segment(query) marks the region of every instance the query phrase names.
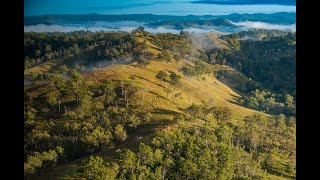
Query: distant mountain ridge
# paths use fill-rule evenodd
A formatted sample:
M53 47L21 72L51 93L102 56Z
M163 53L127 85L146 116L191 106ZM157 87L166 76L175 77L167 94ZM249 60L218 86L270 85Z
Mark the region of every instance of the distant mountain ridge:
M166 21L151 23L147 25L152 26L170 26L175 28L176 29L183 29L191 27L204 26L220 26L235 27L233 28L238 27L226 19L222 18L216 18L218 19L202 20L196 20L178 21Z
M280 24L292 24L296 22L296 13L280 12L282 13L266 14L259 13L255 14L240 14L220 15L216 16L212 15L196 16L197 15L179 16L165 15L143 14L135 14L113 15L107 15L92 13L94 14L82 14L78 15L74 14L53 14L49 15L27 16L24 17L24 25L32 25L41 24L52 25L50 24L84 23L100 21L110 22L125 21L132 21L148 23L159 23L161 24L186 21L185 23L188 24L188 21L198 21L202 23L201 21L216 19L225 19L236 22L243 21L262 21L267 23ZM227 21L223 23L228 24Z
M269 4L278 5L296 5L296 0L198 0L198 1L191 2L194 3L211 4L215 4L232 5L257 5L266 4L271 5Z

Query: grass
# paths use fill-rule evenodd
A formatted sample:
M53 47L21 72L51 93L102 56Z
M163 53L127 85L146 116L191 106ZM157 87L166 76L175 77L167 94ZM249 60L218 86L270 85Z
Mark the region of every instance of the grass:
M211 75L204 75L205 79L194 77L186 77L178 71L184 65L183 61L177 63L173 61L169 63L161 61L153 61L145 68L143 68L132 65L114 65L110 67L97 70L87 74L84 76L90 81L103 81L108 79L117 80L123 80L131 78L135 85L143 88L143 90L135 95L133 99L134 102L146 106L147 111L155 108L166 109L172 111L181 112L181 109L185 109L193 103L199 104L212 99L215 106L225 106L230 108L233 113L233 118L239 120L248 115L258 111L256 111L243 107L233 103L240 95ZM172 71L182 76L180 84L175 88L167 82L161 81L155 77L160 70L165 70L169 76ZM166 89L169 89L173 92L167 93Z

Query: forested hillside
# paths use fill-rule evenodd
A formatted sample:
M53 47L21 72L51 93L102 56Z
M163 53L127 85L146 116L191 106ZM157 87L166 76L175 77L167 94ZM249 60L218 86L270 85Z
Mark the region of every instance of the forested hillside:
M131 32L100 32L78 31L70 33L25 33L25 56L24 153L24 179L220 179L295 179L296 164L295 115L295 34L280 33L274 37L274 32L268 32L264 39L241 39L239 34L221 35L206 34L201 36L182 31L179 35L167 33L150 34L141 27Z

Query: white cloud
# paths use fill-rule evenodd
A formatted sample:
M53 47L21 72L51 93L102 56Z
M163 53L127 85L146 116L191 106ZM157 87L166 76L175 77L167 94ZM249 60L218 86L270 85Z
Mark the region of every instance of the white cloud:
M95 32L96 31L119 31L117 30L129 32L139 27L142 24L136 24L132 23L128 25L118 23L116 27L106 26L100 23L90 27L86 27L79 25L50 25L40 24L34 25L24 26L24 31L27 32L69 32L83 30L87 30ZM273 24L262 22L245 21L241 22L230 22L238 26L240 30L246 30L250 28L265 29L274 29L290 31L296 31L296 24L285 25L277 24ZM184 29L184 31L199 33L205 33L213 31L225 31L223 27L204 26L206 27L192 27ZM176 34L180 33L180 30L168 27L157 27L153 28L149 27L145 27L145 30L151 33L171 33ZM231 30L225 30L228 32Z
M80 27L63 26L59 25L53 25L37 24L38 25L34 25L24 26L24 31L27 32L68 32L80 30L84 30L86 28Z
M245 21L239 22L233 22L229 21L235 25L239 26L243 26L248 28L265 29L274 29L290 31L296 31L296 24L283 25L281 24L273 24L262 22Z

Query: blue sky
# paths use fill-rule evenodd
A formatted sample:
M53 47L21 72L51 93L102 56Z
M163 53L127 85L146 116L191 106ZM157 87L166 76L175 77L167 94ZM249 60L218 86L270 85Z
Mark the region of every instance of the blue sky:
M274 5L244 5L242 4L245 0L220 0L220 1L243 1L237 5L233 5L198 3L191 3L192 0L174 0L170 1L166 0L115 0L25 0L24 14L25 16L32 15L55 14L85 14L89 13L110 14L142 14L149 13L163 15L219 15L235 13L264 13L287 12L296 12L296 6ZM259 0L266 2L267 0ZM268 0L272 2L276 0ZM247 1L253 1L251 0L246 0Z

